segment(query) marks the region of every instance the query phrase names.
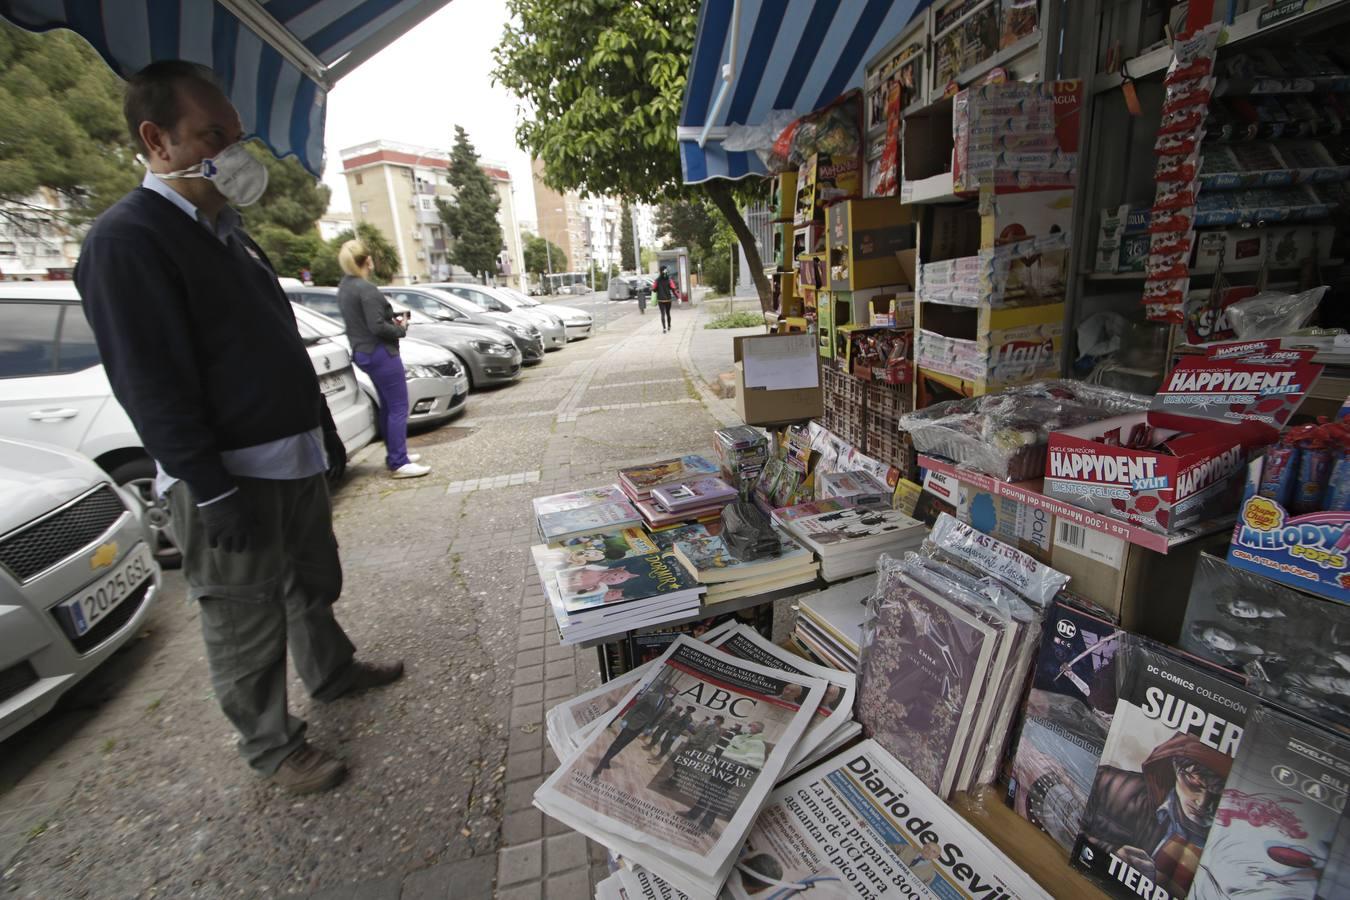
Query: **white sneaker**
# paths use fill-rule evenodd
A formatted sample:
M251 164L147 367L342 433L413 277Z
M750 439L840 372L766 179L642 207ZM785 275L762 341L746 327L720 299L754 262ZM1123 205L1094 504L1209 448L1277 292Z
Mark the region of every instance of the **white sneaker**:
M421 477L427 475L432 469L428 466L419 464L414 462L410 462L393 471L392 477L396 479Z
M421 454L415 453L408 454L409 462L416 463L420 462Z

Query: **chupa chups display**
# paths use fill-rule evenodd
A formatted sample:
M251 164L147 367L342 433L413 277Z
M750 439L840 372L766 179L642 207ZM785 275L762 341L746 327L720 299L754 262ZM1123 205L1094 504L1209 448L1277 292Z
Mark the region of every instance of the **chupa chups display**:
M1272 707L1260 706L1250 715L1238 754L1219 803L1189 895L1190 900L1308 900L1344 897L1344 885L1332 885L1325 873L1337 859L1336 837L1350 820L1344 814L1350 783L1350 745L1344 737L1331 734Z
M1229 550L1229 562L1235 566L1319 595L1350 603L1350 462L1345 462L1349 438L1340 420L1333 424L1292 429L1260 459L1253 461L1248 470L1244 495Z
M997 394L940 403L900 418L899 428L909 433L918 452L947 458L964 467L1010 481L1019 481L1039 477L1044 469L1046 444L1052 430L1098 421L1126 412L1146 410L1149 398L1074 381L1046 381L1007 389Z
M1179 900L1185 898L1202 859L1218 802L1242 743L1245 725L1257 698L1206 669L1126 636L1116 663L1119 668L1117 704L1071 861L1114 897L1156 900Z
M1185 357L1168 375L1147 413L1135 413L1051 433L1043 488L1047 494L1080 507L1120 519L1166 534L1234 509L1248 452L1274 441L1322 369L1310 361L1311 351L1279 351L1273 341L1212 345L1206 357Z
M1213 556L1202 553L1192 585L1179 644L1183 649L1246 676L1250 688L1265 699L1278 701L1302 713L1350 731L1350 607L1311 596L1273 583L1265 578L1234 567Z
M1068 854L1074 845L1116 705L1116 659L1124 633L1109 622L1059 600L1049 612L1034 670L1018 741L1012 757L1008 793L1014 810L1055 839Z

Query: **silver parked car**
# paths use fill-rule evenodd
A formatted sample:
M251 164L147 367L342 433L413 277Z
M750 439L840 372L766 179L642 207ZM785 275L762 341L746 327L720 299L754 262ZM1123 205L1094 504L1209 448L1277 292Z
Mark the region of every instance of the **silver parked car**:
M54 446L0 438L0 607L0 742L49 711L60 697L139 631L160 589L161 577L139 502L113 485L107 473L86 457Z
M403 361L409 398L408 426L432 426L442 423L465 409L469 392L468 375L450 352L433 344L405 337L399 344L399 354ZM292 303L302 338L308 343L326 340L339 344L350 353L351 349L342 323L297 303ZM372 402L378 407L378 394L369 377L358 367L353 367L357 382Z
M514 304L504 294L504 289L494 289L493 296L497 302L489 303L476 302L481 298L475 293L474 299L468 295L470 290L477 292L481 285L454 282L442 282L416 286L420 289L432 289L449 296L459 304L459 309L472 308L485 315L499 315L528 320L540 331L546 352L561 349L566 345L568 338L563 320L558 316L536 309Z
M540 327L527 316L486 310L446 290L418 285L414 287L380 287L381 292L396 302L438 321L465 321L470 323L500 328L508 334L522 353L522 363L531 366L542 361L547 346Z
M391 301L391 305L398 311L410 313L409 336L449 350L468 374L471 391L493 384L506 384L518 379L521 374L521 352L501 329L464 322L443 322L434 320ZM332 318L341 320L341 313L337 303L336 290L332 288L308 287L301 289L288 287L287 292L292 301Z
M593 318L589 313L577 308L560 304L545 304L523 294L515 289L503 287L494 289L508 304L517 304L527 310L558 316L564 324L569 341L589 337L593 326Z

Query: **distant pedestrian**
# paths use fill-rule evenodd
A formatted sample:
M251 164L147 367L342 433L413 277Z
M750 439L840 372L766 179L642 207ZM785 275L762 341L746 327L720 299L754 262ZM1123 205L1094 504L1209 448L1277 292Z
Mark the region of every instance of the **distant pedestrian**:
M420 464L416 455L410 456L407 451L407 424L409 407L405 371L399 352L399 340L406 334L407 326L394 312L388 300L371 282L374 266L373 256L359 240L348 240L339 251L339 264L345 274L338 287L337 298L356 365L370 377L375 386L379 402L379 414L386 447L386 465L395 478L411 478L424 476L430 472L430 467Z
M113 392L158 467L155 490L167 500L188 590L198 609L214 696L239 735L238 749L253 770L294 794L330 789L345 775L346 764L305 742L306 723L290 714L287 699L287 650L308 693L323 702L389 683L403 675L402 662L382 665L354 661L355 649L333 614L343 583L325 471L344 467L347 457L285 294L265 253L243 230L236 206L249 206L266 191L268 171L246 148L241 120L209 68L185 61L162 59L129 77L124 96L125 121L147 169L141 184L100 216L85 238L75 277Z
M303 284L308 285L312 285L312 275L309 269L307 267L300 270L300 279Z
M653 286L653 291L656 295L662 323L663 333L667 333L671 327L671 307L673 299L681 296L680 291L669 274L667 267L662 265Z

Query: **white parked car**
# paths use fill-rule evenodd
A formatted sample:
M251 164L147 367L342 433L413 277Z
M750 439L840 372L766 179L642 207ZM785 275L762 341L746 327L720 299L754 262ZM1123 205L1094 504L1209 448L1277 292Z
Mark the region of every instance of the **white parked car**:
M582 310L562 305L545 305L534 302L529 298L512 289L477 285L446 283L435 286L472 302L486 310L514 313L558 320L562 323L567 341L577 340L589 336L592 328L592 317Z
M173 565L177 556L167 536L168 510L154 493L155 467L125 411L113 396L75 286L70 282L20 282L0 284L0 436L53 444L82 453L107 471L115 483L135 491L157 536L158 553L163 564ZM375 408L356 382L349 356L341 346L327 341L309 344L308 350L335 424L350 455L375 438ZM240 377L247 377L247 361L240 360Z
M556 316L562 319L567 330L569 340L574 340L590 336L594 320L590 314L576 308L560 304L545 304L512 288L503 287L496 289L509 305L513 303L524 309L541 312Z
M0 742L49 711L62 695L138 632L160 590L161 576L152 547L154 536L147 526L138 499L112 485L108 474L86 457L58 447L0 438Z

